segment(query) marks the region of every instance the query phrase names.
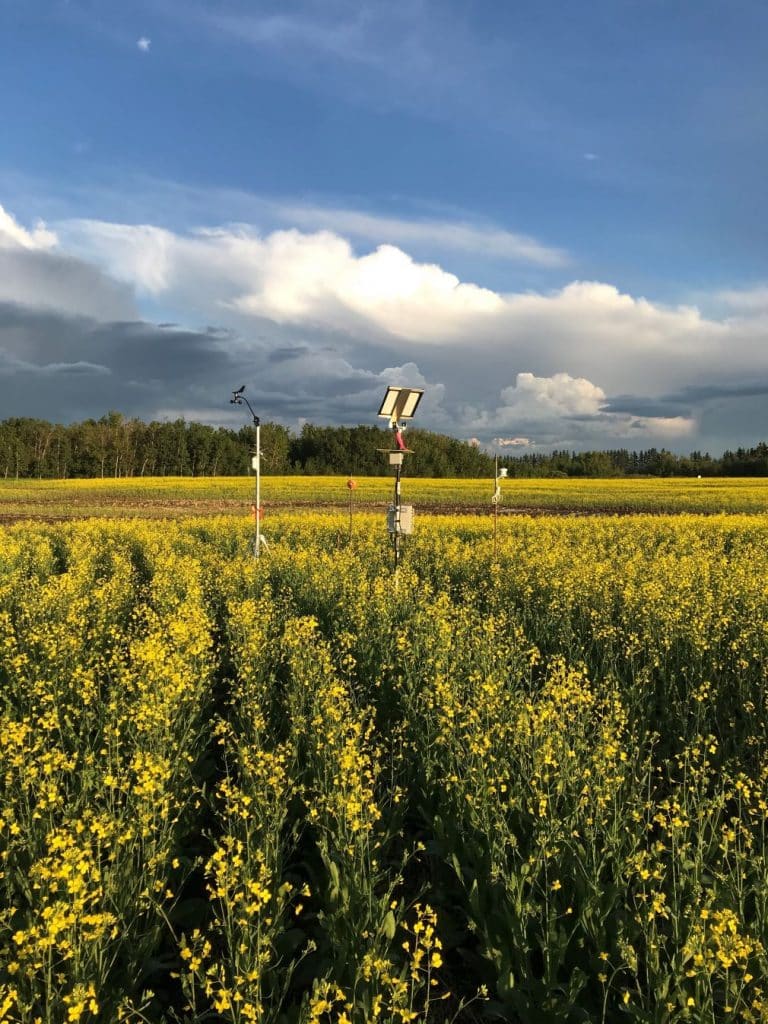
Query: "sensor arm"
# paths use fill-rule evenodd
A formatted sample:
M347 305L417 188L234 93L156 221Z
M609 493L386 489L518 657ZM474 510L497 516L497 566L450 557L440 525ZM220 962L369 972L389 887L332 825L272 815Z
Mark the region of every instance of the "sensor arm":
M236 391L233 391L233 396L230 400L230 404L236 404L238 405L245 404L250 412L254 426L260 426L260 418L255 413L249 401L244 394L244 386Z

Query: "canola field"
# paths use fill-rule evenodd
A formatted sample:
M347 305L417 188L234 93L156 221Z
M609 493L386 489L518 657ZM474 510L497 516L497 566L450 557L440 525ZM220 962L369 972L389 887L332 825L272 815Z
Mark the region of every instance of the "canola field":
M240 517L18 524L0 532L0 1020L17 1024L85 1022L344 1024L503 1020L522 1023L768 1021L768 586L768 515L504 517L495 546L490 517L421 515L395 578L381 515L359 514L350 540L344 516L293 511L268 518L269 551L257 561L251 554L253 524Z
M33 480L0 479L0 523L36 518L51 521L98 516L111 518L182 517L193 515L243 514L254 499L254 477L141 477L113 479ZM507 479L502 482L502 513L553 511L559 513L666 513L693 512L712 514L731 512L758 513L768 510L768 478L722 478ZM263 476L261 498L267 513L282 508L346 507L349 497L346 476ZM488 510L494 487L493 479L436 479L407 477L407 465L403 480L403 500L433 511ZM355 477L354 505L361 510L388 505L393 494L392 476Z

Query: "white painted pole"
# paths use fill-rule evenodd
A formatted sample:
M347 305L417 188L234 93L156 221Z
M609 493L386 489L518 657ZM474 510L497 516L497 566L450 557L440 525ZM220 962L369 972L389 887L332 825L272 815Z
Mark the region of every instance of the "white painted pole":
M256 496L256 525L255 556L258 560L260 556L261 546L261 527L260 476L261 447L260 446L260 423L257 423L256 430L256 458L255 462L256 476L255 482Z
M401 528L401 471L402 467L399 462L396 467L395 488L395 528L394 539L394 561L395 569L397 570L400 560Z

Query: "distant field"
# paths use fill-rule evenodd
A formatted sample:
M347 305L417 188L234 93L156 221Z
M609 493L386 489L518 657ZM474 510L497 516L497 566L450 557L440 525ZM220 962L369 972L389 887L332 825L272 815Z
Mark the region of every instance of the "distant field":
M183 517L190 515L246 514L253 499L253 478L161 478L43 481L0 481L0 523L25 519L54 520L97 516L118 517ZM703 513L732 512L758 513L768 510L768 480L760 479L682 479L554 480L505 480L502 489L501 513L532 513L550 510L563 513L699 512ZM492 480L414 479L403 477L403 501L434 511L470 511L481 513L491 510ZM293 507L347 507L349 494L345 477L263 477L262 502L266 509ZM354 498L356 506L372 508L389 502L392 489L392 477L358 477Z

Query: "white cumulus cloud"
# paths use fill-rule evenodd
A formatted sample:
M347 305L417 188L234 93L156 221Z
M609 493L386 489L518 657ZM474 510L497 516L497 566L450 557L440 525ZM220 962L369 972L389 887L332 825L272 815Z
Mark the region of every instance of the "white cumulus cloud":
M334 230L279 229L264 233L244 224L177 232L156 226L73 219L27 230L2 211L0 259L12 255L0 277L0 300L118 319L131 318L132 297L184 325L214 324L229 332L220 346L245 358L253 352L269 353L264 379L286 408L313 409L307 388L320 381L337 400L346 417L373 406L387 368L418 368L419 379L388 380L414 386L429 383L419 420L427 426L482 439L505 438L517 445L635 443L651 437L664 444L696 434L701 410L721 394L738 395L746 382L759 395L761 376L768 383L768 350L760 289L733 290L730 307L740 314L717 319L690 305L667 305L623 291L609 282L578 280L544 291L497 290L458 277L443 263L420 261L402 247L386 241L360 248Z
M726 305L738 313L768 313L768 284L761 284L750 288L726 290L721 291L717 294L717 298Z
M276 230L264 236L246 226L200 230L182 235L150 225L131 225L79 220L57 224L60 238L82 257L94 260L116 278L131 283L141 291L211 316L214 309L222 316L270 318L282 324L304 325L366 336L440 345L471 343L478 350L519 349L528 363L535 346L543 362L567 364L588 378L600 371L606 390L622 389L626 375L648 377L649 356L678 361L668 369L675 373L686 359L717 359L728 329L725 323L706 319L692 306L666 307L625 293L606 282L574 281L552 292L501 292L462 280L441 265L417 261L402 248L386 243L359 254L343 236L331 231Z
M38 220L32 230L26 229L0 204L0 247L7 248L17 247L30 250L47 250L57 246L57 235L48 229L43 221Z
M435 264L418 263L396 246L383 245L359 257L348 241L329 231L303 233L295 229L275 231L264 237L245 229L201 230L185 237L148 225L125 225L91 221L72 221L60 226L68 240L80 253L106 266L111 274L154 296L173 292L187 302L229 308L245 315L271 318L280 323L306 323L346 330L363 326L397 336L430 340L454 336L471 319L497 313L503 308L503 298L491 290L467 283Z
M673 417L645 417L629 417L629 423L636 429L641 431L650 437L658 437L670 441L690 437L694 432L697 426L696 418L679 416Z
M327 232L309 236L293 231L272 234L266 244L265 272L258 288L237 300L237 308L281 321L303 319L318 322L336 310L344 310L392 334L423 339L454 334L468 318L495 313L502 307L502 299L491 290L463 283L454 275L433 264L419 264L396 246L381 245L372 253L356 258L348 243Z
M510 438L502 437L495 437L491 442L493 446L501 448L512 447L529 447L531 444L531 439L524 437L514 437Z
M528 371L517 374L516 384L501 391L501 397L505 407L529 414L538 415L596 415L606 399L605 391L584 378L574 378L564 372L557 373L550 377L537 377Z
M501 403L494 409L465 409L464 413L475 430L486 434L494 428L520 432L519 436L510 438L498 437L492 442L498 446L523 446L533 443L556 443L558 439L571 443L590 442L603 445L608 438L621 439L663 438L670 441L689 436L697 426L693 417L640 416L607 410L607 396L602 388L585 378L575 378L563 371L546 377L523 371L517 375L515 384L505 388L500 393Z

